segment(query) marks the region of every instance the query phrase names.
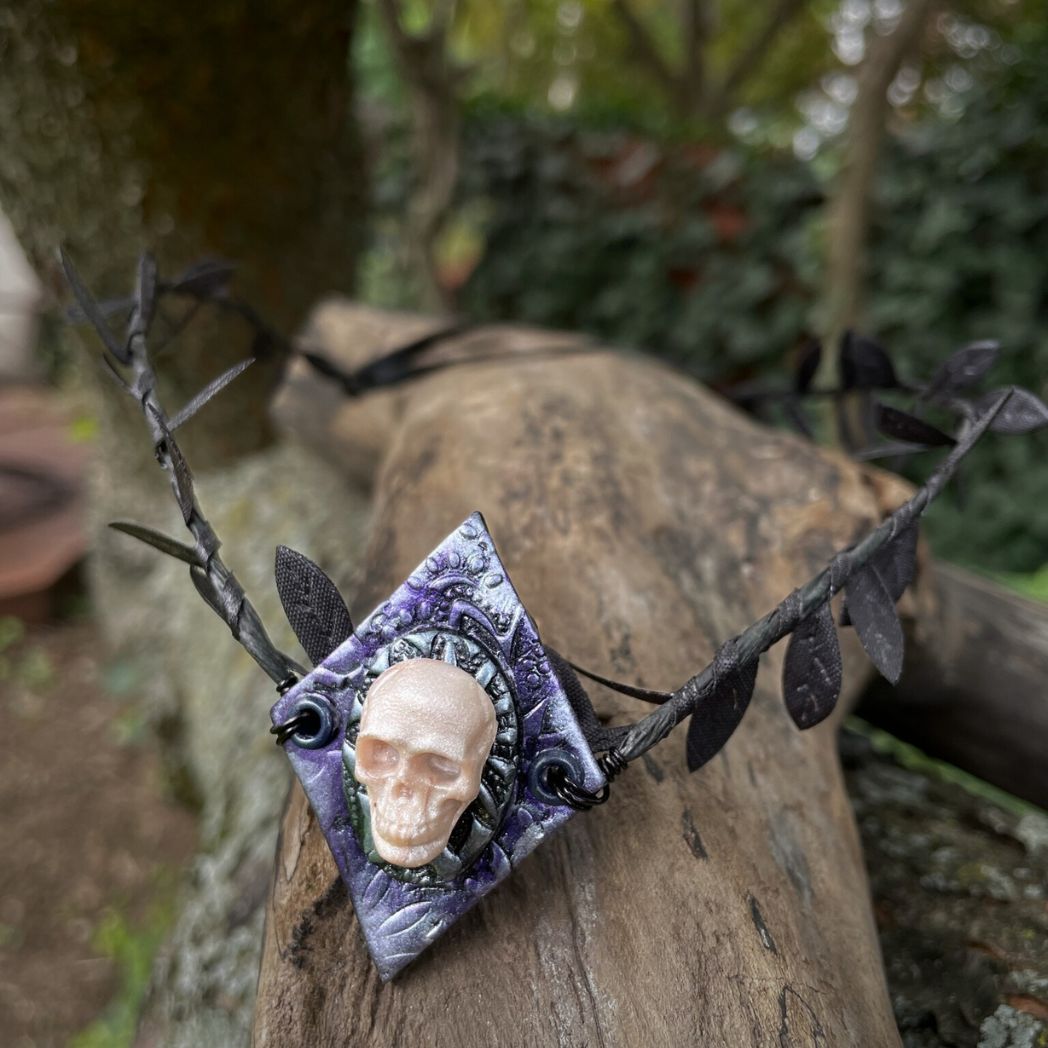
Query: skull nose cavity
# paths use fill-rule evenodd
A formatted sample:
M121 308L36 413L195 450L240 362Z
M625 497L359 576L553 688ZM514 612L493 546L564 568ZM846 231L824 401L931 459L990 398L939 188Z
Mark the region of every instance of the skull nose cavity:
M408 801L422 798L424 789L417 783L402 772L397 774L392 783L391 794L396 799Z

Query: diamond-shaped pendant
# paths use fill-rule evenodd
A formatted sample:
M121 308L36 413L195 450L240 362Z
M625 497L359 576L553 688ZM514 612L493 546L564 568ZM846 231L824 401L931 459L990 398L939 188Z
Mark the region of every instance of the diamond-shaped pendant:
M282 697L271 710L275 725L305 711L322 730L294 735L284 745L348 888L380 977L389 979L432 943L554 830L576 813L551 790L546 774L556 765L583 789L597 793L606 782L583 736L566 695L548 661L536 629L507 576L480 513L475 513L442 543L350 637ZM384 673L408 660L436 660L456 669L451 690L439 688L417 701L401 686L395 703L385 698L388 686L376 690L369 721L378 719L380 701L387 731L360 725L370 691ZM426 846L449 811L454 818L445 846L430 858ZM475 712L490 721L485 696L494 712L493 743L465 723ZM450 733L455 743L483 738L475 768L469 769L468 744L460 752L441 745ZM397 778L395 771L409 762L413 786Z

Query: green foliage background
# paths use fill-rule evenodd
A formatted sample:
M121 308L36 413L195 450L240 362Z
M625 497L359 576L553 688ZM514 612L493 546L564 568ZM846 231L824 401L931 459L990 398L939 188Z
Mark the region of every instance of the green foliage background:
M686 366L705 381L720 382L759 370L782 368L785 355L808 334L816 295L819 253L815 223L822 193L810 169L784 154L751 154L740 148L696 151L618 133L581 132L560 122L485 113L474 116L467 142L464 194L488 200L485 251L462 292L461 304L471 316L486 319L512 317L550 326L584 330L621 345L648 350Z
M833 141L808 163L781 147L797 124L797 109L785 100L800 82L781 80L782 67L819 71L802 57L817 44L828 54L824 27L801 22L749 97L764 129L748 146L721 129L675 124L643 76L614 58L622 52L594 3L585 3L579 47L589 47L594 58L581 62L579 104L559 115L537 100L556 65L505 51L506 65L493 64L498 28L469 3L456 39L459 53L476 64L475 90L465 99L461 194L448 236L450 255L466 254L469 277L457 293L460 311L477 320L510 319L585 331L616 344L661 355L716 387L755 377L785 386L795 354L820 328L826 254L825 203L838 162ZM951 90L949 107L918 101L894 111L876 182L863 330L886 345L906 378L925 379L952 350L975 339L998 338L1003 352L987 388L1017 382L1048 398L1048 79L1048 24L1027 16L965 65L968 86ZM1048 434L988 441L966 465L960 495L943 498L928 519L928 533L939 555L989 571L1033 573L1048 561ZM397 222L411 181L402 124L385 127L376 180L379 217L362 287L365 295L384 304L412 305L411 284L397 267ZM364 76L396 109L396 86L383 79L382 44L365 30ZM559 36L553 8L526 24L549 32L536 53L552 54ZM940 53L927 58L926 74L943 75L956 57ZM906 467L916 480L928 469L919 462ZM656 36L662 29L654 8L649 13Z
M997 75L974 84L962 98L964 112L955 119L928 120L892 139L878 184L870 275L869 327L899 354L910 375L927 375L952 348L972 339L997 338L1003 346L1002 359L992 373L995 385L1018 383L1048 397L1048 79L1048 32L1034 26L1010 62L998 68ZM993 440L978 448L966 473L963 512L946 500L930 520L931 533L943 555L1001 571L1033 571L1048 560L1048 436L1042 432L1023 439Z

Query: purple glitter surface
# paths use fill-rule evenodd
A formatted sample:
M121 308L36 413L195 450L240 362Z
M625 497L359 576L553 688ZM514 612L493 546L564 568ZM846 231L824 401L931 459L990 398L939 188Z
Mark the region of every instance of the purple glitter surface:
M537 756L554 750L573 758L579 784L589 791L599 791L605 780L582 734L569 703L546 658L535 627L508 578L480 513L475 513L438 546L387 601L358 626L353 635L274 705L271 715L275 724L288 719L300 698L309 693L324 695L334 706L339 726L334 738L322 748L305 749L290 741L284 745L350 893L371 954L383 980L390 978L438 938L453 922L506 877L545 837L576 813L568 806L548 803L536 795L528 781L528 769ZM474 861L448 882L409 883L370 861L355 832L346 797L342 745L373 666L384 664L399 641L433 629L447 636L481 634L506 673L517 715L517 772L511 802L493 836Z

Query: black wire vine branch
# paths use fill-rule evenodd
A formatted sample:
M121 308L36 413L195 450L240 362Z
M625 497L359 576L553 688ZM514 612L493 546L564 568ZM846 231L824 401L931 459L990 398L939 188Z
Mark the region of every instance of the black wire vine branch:
M981 437L992 425L1013 394L1008 389L975 421L965 439L957 445L917 493L853 548L839 552L827 567L802 587L795 590L768 614L721 647L713 661L688 681L654 712L631 727L620 742L609 752L622 764L636 759L661 740L688 716L702 712L703 705L715 697L725 682L746 667L755 667L760 655L796 630L807 619L818 612L842 589L847 590L857 575L868 567L877 555L911 528L949 480L962 460ZM862 637L875 663L879 654L870 651L871 638ZM900 594L888 595L894 612L894 601ZM697 733L702 731L701 722L697 721ZM746 695L742 700L744 707L748 700Z
M155 261L148 253L140 256L135 292L130 304L126 340L120 341L106 318L110 310L100 306L85 286L65 250L61 251L61 265L82 313L104 343L103 361L125 391L139 403L152 439L157 462L168 474L172 491L195 544L186 545L139 524L118 521L110 526L188 564L194 587L230 629L231 633L281 690L299 678L302 668L272 644L258 615L235 576L219 557L219 540L201 510L195 494L191 473L172 431L186 422L226 385L246 369L251 361L242 362L213 381L170 420L157 397L156 378L150 359L148 341L160 290Z
M831 400L836 408L840 444L861 460L906 456L924 451L927 446L952 444L964 434L966 427L1004 391L1000 389L980 394L972 392L1000 357L1000 345L993 339L972 342L952 352L926 381L903 380L888 350L873 339L846 330L837 348L838 384L831 387L812 386L824 352L819 342L810 342L796 362L791 387L774 389L761 381L742 383L726 391L727 396L745 409L758 411L778 404L793 426L811 438L812 431L801 405L810 400ZM1017 387L1007 409L998 418L992 428L1001 433L1026 433L1048 425L1048 407L1032 392ZM930 408L952 415L958 430L953 437L930 425L920 415ZM874 400L874 395L901 395L912 399L910 415ZM860 400L859 433L855 433L841 405L848 396ZM888 443L870 443L877 432L889 438Z
M904 640L895 605L914 577L918 519L954 475L960 463L987 431L1016 435L1048 427L1048 407L1031 391L1015 387L977 394L970 390L989 370L999 351L995 343L974 343L951 354L926 384L903 384L887 352L875 342L848 334L840 347L841 388L837 390L810 390L820 351L815 346L801 362L790 398L861 393L867 398L868 420L889 439L889 451L950 447L949 454L918 492L857 544L834 555L829 565L759 620L719 647L712 662L672 693L617 682L570 663L546 648L608 782L688 718L687 756L690 769L698 769L720 751L743 718L754 690L760 657L778 641L790 637L783 668L784 703L798 728L810 728L832 713L842 685L840 646L829 603L841 590L846 595L840 625L853 627L875 667L893 683L901 674ZM197 591L282 691L304 671L272 644L240 584L218 555L219 542L196 501L191 474L173 434L251 363L248 359L216 378L171 418L160 407L148 343L159 300L166 295L189 297L195 305L209 304L238 313L255 329L255 345L289 350L290 343L267 325L253 308L228 294L229 265L222 263L199 263L168 284L159 279L151 256L141 257L133 297L100 305L86 289L64 251L61 260L83 318L91 323L104 344L103 360L116 382L141 405L159 464L165 469L193 544L184 544L137 523L117 522L111 526L187 564ZM276 560L277 589L290 622L312 662L319 663L354 630L349 614L332 581L305 556L281 547ZM350 373L309 351L305 358L352 397L462 363L476 362L476 357L425 361L425 352L463 328L454 324L417 339ZM655 711L629 726L602 726L573 670L619 692L659 705ZM928 405L950 412L958 420L952 436L917 415L869 400L873 390L913 394L918 410ZM608 787L593 795L563 775L552 785L566 803L583 810L607 800ZM125 339L116 336L108 318L130 309ZM275 728L281 742L299 725L290 723ZM548 351L561 356L569 347L551 347ZM541 352L498 359L524 359Z

